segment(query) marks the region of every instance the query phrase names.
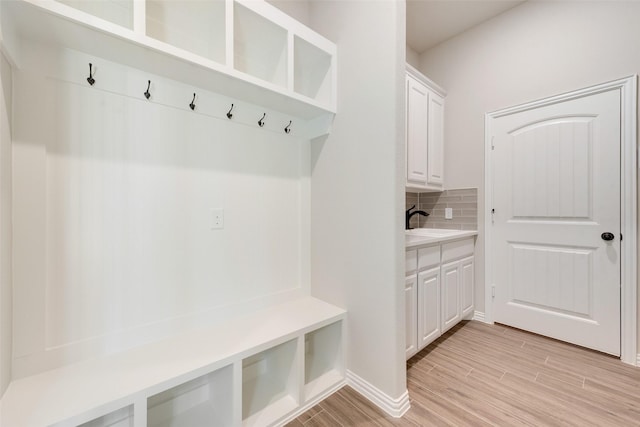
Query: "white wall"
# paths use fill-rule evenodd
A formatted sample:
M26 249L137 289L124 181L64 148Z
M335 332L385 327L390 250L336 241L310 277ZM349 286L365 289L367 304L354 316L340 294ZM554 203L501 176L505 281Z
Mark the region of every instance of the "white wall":
M420 55L409 46L407 44L406 49L406 62L417 69L420 65Z
M21 70L14 73L14 298L14 377L19 377L82 359L137 345L309 292L308 205L309 141L281 131L285 119L270 111L266 128L244 125L206 114L218 101L214 94L73 51L57 51L26 44ZM211 230L211 208L224 208L224 230ZM97 66L95 87L85 82L88 61ZM151 102L142 96L148 78L152 79ZM187 107L194 91L198 93L195 113ZM220 116L229 108L226 100L216 107ZM245 105L233 112L238 119L251 106Z
M12 231L12 210L11 197L12 153L10 124L11 120L12 88L12 70L4 55L0 54L0 194L0 398L11 380L12 340L12 257L11 253Z
M484 278L483 225L486 208L484 201L484 113L502 108L635 74L640 71L640 27L637 20L640 15L640 3L636 2L527 2L422 54L420 70L447 89L445 170L447 175L447 188L478 187L480 236L477 244L476 304L477 310L484 311Z
M404 299L403 295L404 259L403 211L404 199L404 116L405 2L367 1L319 1L311 3L312 28L338 44L338 112L328 139L312 141L312 204L311 208L312 276L312 295L346 308L348 312L348 357L347 368L392 398L399 398L406 390L404 354Z

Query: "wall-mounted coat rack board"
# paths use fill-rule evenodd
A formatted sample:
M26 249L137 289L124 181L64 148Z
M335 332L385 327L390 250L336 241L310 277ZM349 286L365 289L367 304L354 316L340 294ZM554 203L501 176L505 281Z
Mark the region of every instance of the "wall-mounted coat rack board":
M261 106L262 112L252 120L256 125L264 112L266 127L271 123L282 132L287 128L297 135L312 138L328 133L336 108L336 45L264 1L236 0L178 3L167 0L126 0L119 2L32 0L16 0L0 3L0 23L2 50L19 69L21 60L20 38L44 42L87 54L89 60L83 65L84 83L100 88L100 81L105 75L101 61L117 63L149 73L136 91L150 100L156 101L156 76L177 81L196 89L196 99L192 100L194 90L187 94L185 106L195 105L198 112L202 99L198 92L205 91L227 97L230 101L223 113L227 112L231 103L235 104L233 121L241 114L241 105ZM278 122L269 111L280 113L284 121Z

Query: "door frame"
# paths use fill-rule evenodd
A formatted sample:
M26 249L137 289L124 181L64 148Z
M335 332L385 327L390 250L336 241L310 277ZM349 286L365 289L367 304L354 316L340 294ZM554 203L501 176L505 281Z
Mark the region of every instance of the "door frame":
M637 348L637 287L637 199L638 157L637 142L637 75L633 75L621 79L546 98L491 112L485 114L485 232L485 306L484 321L493 324L493 295L494 281L492 268L493 258L491 250L492 240L492 216L491 212L493 196L492 180L493 172L492 156L489 155L492 149L492 120L500 117L558 103L618 89L621 95L621 168L620 172L621 188L621 230L623 237L621 244L621 359L625 364L640 365L640 355Z

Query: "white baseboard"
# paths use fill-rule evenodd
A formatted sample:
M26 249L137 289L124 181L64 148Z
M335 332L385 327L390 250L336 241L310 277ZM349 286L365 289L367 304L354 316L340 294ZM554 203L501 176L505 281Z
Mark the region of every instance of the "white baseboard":
M389 396L359 376L348 370L346 375L347 379L347 384L385 412L393 417L398 418L402 417L410 408L410 403L408 391L406 390L399 398L395 399Z
M472 320L480 321L481 322L485 322L485 314L484 312L474 311L474 314Z

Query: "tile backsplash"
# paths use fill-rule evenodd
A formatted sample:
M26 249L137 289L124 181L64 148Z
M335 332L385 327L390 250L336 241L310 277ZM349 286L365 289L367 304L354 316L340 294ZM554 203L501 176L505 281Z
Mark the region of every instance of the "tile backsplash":
M406 193L406 210L415 205L419 209L429 213L429 217L424 217L420 215L414 215L411 220L410 224L412 228L441 228L467 230L477 230L477 188L471 188L467 189L452 189L441 192L419 193ZM452 208L453 219L445 219L445 208Z

